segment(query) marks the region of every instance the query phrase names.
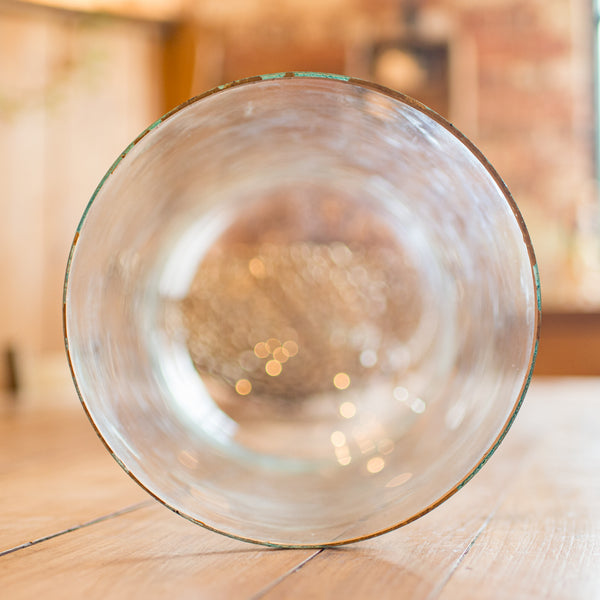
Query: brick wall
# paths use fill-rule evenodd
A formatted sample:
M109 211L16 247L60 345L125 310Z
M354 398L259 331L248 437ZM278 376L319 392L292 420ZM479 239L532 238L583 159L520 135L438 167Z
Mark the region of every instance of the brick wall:
M478 120L474 139L504 178L522 209L536 246L547 306L589 306L600 300L597 284L590 277L597 277L598 263L597 229L595 225L597 200L594 182L594 138L591 3L580 0L513 0L466 3L459 0L436 0L436 6L457 9L456 19L460 30L474 41L477 55Z
M375 78L369 60L373 47L382 41L414 39L447 42L450 50L450 96L446 115L477 144L506 181L522 211L533 238L540 267L546 307L590 308L600 306L600 270L597 221L597 196L594 178L594 133L592 59L592 17L590 0L403 0L355 0L342 5L336 0L323 0L318 3L287 0L278 4L249 2L242 13L210 10L210 2L197 9L196 19L201 27L199 40L212 39L203 56L220 56L218 68L203 72L203 65L197 62L194 93L230 79L278 70L309 70L340 71L360 77ZM401 89L425 102L429 96L424 90ZM432 108L444 110L444 102Z

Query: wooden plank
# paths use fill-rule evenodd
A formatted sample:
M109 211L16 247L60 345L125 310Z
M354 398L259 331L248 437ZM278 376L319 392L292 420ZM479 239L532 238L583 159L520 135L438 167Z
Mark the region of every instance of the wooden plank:
M42 593L45 597L88 597L161 598L168 592L184 597L235 598L253 594L315 554L314 550L276 551L240 542L215 534L185 520L157 504L125 475L105 450L81 410L66 409L50 412L16 409L0 414L0 576L2 597L30 598Z
M592 445L590 436L598 431L598 380L569 380L561 386L550 380L536 382L513 429L490 463L467 487L436 510L411 525L382 537L349 547L324 551L299 570L269 588L259 597L271 600L290 597L331 597L337 595L360 598L439 598L494 598L547 597L554 584L557 598L593 597L600 589L599 482L597 476L600 454L598 442ZM571 597L569 587L574 578L579 578ZM319 594L315 596L315 581L319 581ZM565 428L565 418L570 418L569 427ZM573 469L573 461L579 461L579 466ZM556 446L557 435L563 442ZM588 436L579 435L586 428ZM594 491L585 489L594 484Z
M103 519L63 534L56 528L54 537L0 557L0 578L3 598L49 597L132 598L161 598L171 593L183 598L327 598L337 596L366 599L403 597L451 600L455 598L593 598L600 589L600 481L597 476L600 459L599 424L600 380L594 379L536 381L512 432L487 466L469 485L439 508L413 524L382 537L346 547L323 550L270 550L229 539L197 527L156 504L117 514L103 513ZM24 433L38 434L50 456L47 465L68 455L71 441L86 447L88 424L79 420L79 430L65 417L63 435L69 444L45 432L44 419L33 418L31 425L10 426L0 417L0 448L11 436L16 440L20 463L31 471L23 478L58 477L34 470L41 457L23 439ZM63 505L47 510L45 490L37 502L38 514L59 519L70 511ZM107 479L106 488L116 490L121 480L131 483L117 470ZM98 483L93 477L78 493L85 500ZM9 520L0 506L0 525ZM105 454L98 441L93 442L100 455ZM7 464L0 452L0 468Z
M504 598L586 599L600 597L600 412L600 385L589 382L563 381L548 388L547 404L537 404L539 421L544 422L544 411L550 407L553 412L553 426L536 451L533 462L518 477L497 513L477 539L440 596L442 600Z
M2 596L14 600L37 598L136 599L150 600L156 598L200 599L204 598L232 600L251 597L270 583L314 554L316 550L273 550L233 540L206 530L179 517L157 504L104 521L0 557L0 576Z
M0 552L58 532L147 500L149 496L122 471L104 448L80 408L57 410L52 412L6 411L0 418Z
M488 465L462 490L441 506L412 524L383 536L354 545L331 550L325 550L302 568L265 591L261 597L269 600L292 597L309 598L314 597L314 582L319 580L319 597L341 596L380 599L404 597L417 599L434 597L459 564L463 555L498 509L502 498L516 471L525 464L537 445L538 434L526 435L522 427L515 427Z

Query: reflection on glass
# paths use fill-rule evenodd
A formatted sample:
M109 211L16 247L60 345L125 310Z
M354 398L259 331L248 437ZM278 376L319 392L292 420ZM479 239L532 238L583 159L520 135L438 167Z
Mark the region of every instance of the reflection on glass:
M406 523L456 491L497 444L514 416L532 366L539 318L534 257L517 209L498 177L478 153L439 118L396 94L342 78L287 75L254 80L218 90L179 109L138 140L105 179L87 212L73 247L65 298L66 335L75 381L92 421L121 464L152 494L188 518L233 536L278 545L316 545L345 543Z

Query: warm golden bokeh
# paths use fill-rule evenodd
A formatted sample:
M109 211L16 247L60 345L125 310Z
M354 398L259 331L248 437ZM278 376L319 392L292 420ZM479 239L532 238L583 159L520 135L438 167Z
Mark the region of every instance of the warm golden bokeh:
M0 3L0 173L3 187L0 232L0 274L5 290L0 301L0 349L6 357L0 370L0 386L18 379L25 386L36 386L52 372L51 380L69 382L62 354L61 301L64 266L76 225L98 182L120 152L152 121L187 98L230 80L266 72L294 70L337 72L389 84L432 107L450 120L479 146L507 183L522 210L536 249L543 286L545 309L549 312L586 313L600 311L600 223L595 161L597 140L592 3L581 0L560 0L550 3L500 0L477 2L458 0L324 0L239 0L228 2L213 0L26 0ZM556 338L556 347L571 348L566 357L569 371L600 372L591 352L576 354L581 343L562 334L562 324L549 319L547 333ZM246 270L258 282L269 277L266 263L257 255L247 257ZM548 358L542 350L540 362L550 370L560 369L561 354ZM360 359L364 368L374 368L380 358L367 351ZM588 319L580 329L598 340L596 321ZM275 359L284 366L285 339Z

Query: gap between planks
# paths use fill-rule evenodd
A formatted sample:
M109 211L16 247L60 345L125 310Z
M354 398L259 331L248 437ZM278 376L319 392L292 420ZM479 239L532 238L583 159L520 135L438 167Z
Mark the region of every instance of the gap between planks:
M8 549L0 551L0 557L19 551L69 533L97 524L135 511L155 503L151 500L147 500L113 512L82 523L33 540L28 542L23 543Z
M499 496L486 517L470 539L465 540L464 548L458 557L449 567L446 573L435 587L425 596L425 600L434 600L439 597L462 563L494 518L509 495L512 485L508 485ZM327 556L333 550L329 548L321 548L316 551L267 585L257 593L249 597L248 600L259 600L274 593L276 598L278 594L276 588L293 576L299 574L314 559L321 555L321 559L327 560ZM519 474L525 472L535 461L536 449L530 445L525 460L521 460L518 470ZM511 482L517 481L518 477L512 477ZM287 597L284 592L283 597Z
M312 554L274 580L254 595L247 600L259 600L287 578L297 572L309 562L320 554L324 552L325 548L318 549Z
M509 494L511 485L508 485L500 496L494 507L470 540L463 551L454 563L450 567L447 574L434 588L427 596L425 600L434 600L440 596L442 592L476 543L480 537L488 527L491 522L502 506ZM522 462L519 468L519 476L523 473L534 463L536 451L530 451L526 461ZM510 482L513 486L519 478L515 476Z

